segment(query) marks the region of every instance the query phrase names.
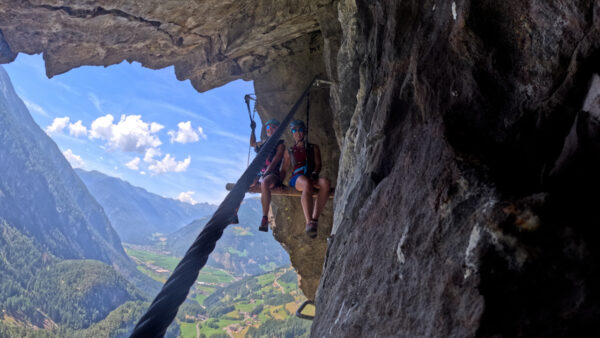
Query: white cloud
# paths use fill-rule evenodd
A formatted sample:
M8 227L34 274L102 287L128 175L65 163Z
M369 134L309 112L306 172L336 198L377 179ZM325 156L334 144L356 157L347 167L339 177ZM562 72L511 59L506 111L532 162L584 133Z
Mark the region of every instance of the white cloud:
M148 124L141 119L141 115L122 115L120 121L114 125L114 118L110 113L95 120L92 124L90 130L90 138L97 138L107 140L110 148L115 149L119 149L126 152L133 152L144 153L148 148L157 147L162 144L158 137L153 134L164 127L157 123Z
M171 172L182 172L186 171L188 167L191 162L191 157L189 156L183 161L177 161L168 153L163 159L152 164L148 168L149 170L156 174Z
M93 121L90 128L90 132L89 136L91 139L98 138L107 140L111 138L112 133L112 129L114 118L111 114L107 114L107 115L100 117Z
M32 111L37 113L43 116L48 117L49 117L48 111L47 113L46 110L40 106L26 99L22 96L20 95L22 99L23 102L29 111Z
M220 185L226 182L222 177L219 177L214 175L210 173L205 172L200 176L204 179L209 181L214 184Z
M141 176L142 175L146 175L146 172L144 171L140 171Z
M202 127L198 127L198 131L201 138L202 137L205 141L207 138L207 137L205 133L204 132Z
M222 164L230 166L238 166L242 165L245 169L247 157L247 155L242 155L238 157L235 160L221 157L207 156L196 157L197 162L198 161L214 163L218 164ZM231 155L233 154L229 154L227 155Z
M249 136L250 132L248 132L248 135L241 135L219 130L213 130L212 133L229 138L247 144L249 141Z
M151 124L150 131L151 133L155 133L159 131L164 128L164 126L155 122L152 122Z
M134 159L130 161L125 164L129 169L134 170L139 170L140 157L135 157Z
M82 136L86 136L87 134L87 129L86 127L82 125L82 121L78 120L75 124L69 124L69 131L70 135L77 137Z
M64 117L60 118L55 118L50 126L49 126L45 129L46 133L50 134L59 133L66 127L69 122L70 118L68 117Z
M88 98L90 101L96 108L99 112L103 113L99 98L93 93L88 93Z
M152 163L155 162L154 157L163 155L162 154L160 150L161 149L153 148L148 148L145 153L144 160L144 162L148 163Z
M203 131L201 127L198 128L199 134L193 129L191 125L191 120L186 122L182 122L178 123L178 131L176 132L172 130L167 133L171 136L170 142L172 143L176 142L185 144L186 143L197 142L201 136L206 140L206 136Z
M198 203L197 201L192 198L192 194L193 195L196 193L193 191L188 191L186 192L181 192L176 199L182 202L188 203L194 205Z
M53 81L51 83L60 87L69 92L73 94L79 94L73 88L60 81L53 79Z
M63 154L73 168L79 168L84 167L85 163L80 156L74 154L71 149L67 149L67 150L63 152Z
M204 117L198 114L188 110L168 103L162 102L152 102L146 101L149 103L153 105L154 106L166 109L168 109L186 116L196 119L201 119L206 121L211 122L211 121Z

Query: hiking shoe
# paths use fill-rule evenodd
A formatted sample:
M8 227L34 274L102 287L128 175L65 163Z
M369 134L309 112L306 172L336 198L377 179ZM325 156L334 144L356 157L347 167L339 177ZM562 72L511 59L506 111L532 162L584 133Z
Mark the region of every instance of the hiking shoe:
M258 230L264 232L268 232L268 218L267 216L263 216L261 222L260 226L259 226Z
M313 218L306 226L306 230L305 231L310 238L314 238L317 236L318 220L314 220Z

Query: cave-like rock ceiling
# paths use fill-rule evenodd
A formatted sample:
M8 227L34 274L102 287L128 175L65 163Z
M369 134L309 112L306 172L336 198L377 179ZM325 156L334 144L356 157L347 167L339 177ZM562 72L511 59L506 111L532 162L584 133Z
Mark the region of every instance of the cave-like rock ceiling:
M325 166L322 174L331 178L336 188L334 200L326 208L317 240L312 241L303 234L303 218L298 199L283 197L274 198L275 238L283 243L302 278L301 288L317 304L312 336L575 336L590 332L600 335L594 320L600 316L600 245L600 218L595 210L599 204L600 112L594 110L599 94L589 90L593 73L600 73L600 5L598 0L414 1L357 0L237 1L232 0L180 1L81 1L0 1L0 62L8 63L19 53L44 53L48 77L82 65L108 65L135 60L152 69L174 65L178 80L190 80L197 90L205 91L236 79L254 80L261 118L282 117L314 75L333 82L332 86L311 91L311 140L322 147Z

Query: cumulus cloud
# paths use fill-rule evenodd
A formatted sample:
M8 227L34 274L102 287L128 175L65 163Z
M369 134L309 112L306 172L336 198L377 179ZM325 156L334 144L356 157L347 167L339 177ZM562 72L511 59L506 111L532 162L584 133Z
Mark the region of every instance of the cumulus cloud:
M165 127L157 123L147 123L142 120L141 115L122 115L118 123L114 124L114 117L110 114L107 115L100 117L93 122L90 129L90 138L98 138L108 141L109 148L116 149L128 152L135 152L142 153L146 152L148 148L157 147L162 144L158 137L153 134Z
M156 148L148 148L145 153L144 158L144 162L149 163L153 163L157 160L154 160L154 157L159 156L163 155L162 154L160 150Z
M80 156L74 154L71 149L67 149L67 150L63 152L63 154L73 168L79 168L84 167L85 163Z
M182 172L186 171L188 167L191 162L191 157L189 156L183 161L177 161L168 153L163 159L152 164L147 168L151 171L156 174L171 172Z
M192 194L193 195L196 193L193 191L189 191L185 192L182 192L178 195L177 200L194 205L198 203L197 201L192 198Z
M152 122L150 127L150 131L151 133L155 133L159 131L164 128L164 126L157 123L156 122Z
M134 170L139 170L140 157L135 157L134 159L130 161L125 164L129 169Z
M89 137L92 139L97 138L107 140L111 139L112 133L112 129L114 118L110 113L106 115L98 118L92 122L90 129Z
M186 122L182 122L178 123L178 131L171 130L167 134L171 136L170 142L172 143L176 142L185 144L186 143L196 142L201 138L206 139L206 135L204 134L203 130L200 126L197 133L191 126L191 121Z
M46 133L51 134L60 133L66 127L69 122L70 118L68 117L64 117L60 118L55 118L50 126L49 126L45 129Z
M77 137L82 136L86 136L87 134L87 129L86 127L82 125L82 121L78 120L75 124L71 123L70 125L69 123L69 131L70 135Z

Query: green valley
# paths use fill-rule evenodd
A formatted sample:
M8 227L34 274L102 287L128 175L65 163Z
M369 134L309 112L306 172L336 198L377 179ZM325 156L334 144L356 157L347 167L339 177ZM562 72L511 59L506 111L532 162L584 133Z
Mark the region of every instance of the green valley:
M298 287L297 273L290 267L280 268L261 275L242 278L233 275L224 270L206 266L201 272L196 283L190 291L187 303L194 302L201 306L201 310L189 309L187 314L183 315L181 309L177 320L181 337L234 337L291 336L295 337L308 336L310 329L310 321L299 319L294 316L297 309L306 299ZM132 245L125 245L126 251L138 265L138 269L152 278L164 282L180 260L161 251ZM309 308L307 313L311 314Z

